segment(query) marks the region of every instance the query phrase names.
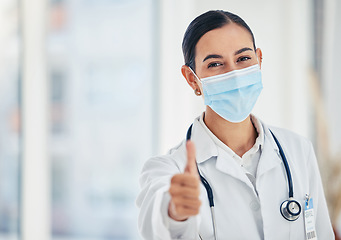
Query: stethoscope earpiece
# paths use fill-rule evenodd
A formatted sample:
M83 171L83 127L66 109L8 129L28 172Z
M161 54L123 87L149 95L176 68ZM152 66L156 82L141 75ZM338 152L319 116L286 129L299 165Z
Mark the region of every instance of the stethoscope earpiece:
M300 215L301 211L301 206L298 201L297 201L292 198L288 198L290 199L285 201L281 204L280 209L280 211L282 215L286 220L290 221L294 221L298 219Z

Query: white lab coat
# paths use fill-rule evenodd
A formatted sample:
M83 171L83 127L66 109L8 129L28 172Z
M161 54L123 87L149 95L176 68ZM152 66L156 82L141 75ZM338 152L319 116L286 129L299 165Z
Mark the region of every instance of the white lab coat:
M272 127L270 128L279 141L286 155L292 176L294 191L294 198L302 205L302 212L298 220L291 222L284 219L280 212L280 206L283 201L288 199L288 186L285 169L279 154L278 148L267 126L262 123L265 138L257 170L256 181L256 191L246 174L233 158L215 144L200 124L198 118L193 122L192 139L196 146L196 158L198 166L202 174L207 180L213 190L218 239L244 240L248 239L257 240L305 240L304 206L306 193L311 195L313 201L317 236L319 240L329 240L334 239L316 159L312 145L309 141L287 130ZM204 240L213 238L213 230L210 210L205 188L201 184L201 192L200 196L202 203L199 215L190 218L183 222L176 222L168 217L169 189L171 177L175 174L182 173L186 163L186 151L185 140L179 145L169 151L168 155L150 158L145 164L140 178L141 190L136 202L140 208L139 223L138 222L140 232L145 239L150 240L159 239L163 240L174 239L199 239L199 232ZM259 231L257 227L261 222L263 231Z

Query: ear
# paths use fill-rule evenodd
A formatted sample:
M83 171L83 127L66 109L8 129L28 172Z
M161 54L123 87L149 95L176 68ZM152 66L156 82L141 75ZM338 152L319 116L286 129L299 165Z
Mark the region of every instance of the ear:
M260 48L257 48L256 51L256 53L258 61L260 67L261 69L262 61L262 52Z
M195 92L195 90L200 90L201 92L201 88L198 83L196 77L191 70L187 65L183 65L181 68L182 75L183 75L187 82Z

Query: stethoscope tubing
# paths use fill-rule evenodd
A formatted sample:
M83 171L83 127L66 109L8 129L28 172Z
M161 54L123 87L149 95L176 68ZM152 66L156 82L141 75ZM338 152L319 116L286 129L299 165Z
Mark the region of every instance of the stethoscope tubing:
M289 200L292 201L297 202L299 208L301 208L298 202L294 200L293 199L293 185L291 173L287 159L285 155L282 147L278 140L271 130L269 128L269 130L273 137L279 150L280 155L285 168L287 177L289 193ZM203 177L197 165L197 168L200 179L206 190L210 208L211 212L212 221L214 237L215 240L217 239L217 233L215 216L214 207L214 203L213 192L211 187L207 180ZM186 135L186 139L187 141L191 139L192 129L193 123L189 128ZM299 216L293 216L296 218L292 220L284 215L281 209L281 213L286 220L292 221L296 220ZM200 239L202 239L201 235L199 234ZM298 214L299 215L300 211Z
M282 159L283 164L284 164L287 176L288 184L289 194L289 198L293 198L293 186L291 172L288 163L287 159L281 146L281 145L276 137L270 129L269 130L273 137L279 149L280 155Z
M214 207L214 201L212 188L211 188L209 183L208 182L202 175L197 165L197 168L200 179L206 190L210 208L212 220L213 231L214 235L214 239L217 240L217 234L216 223ZM188 130L186 136L186 141L190 140L191 138L192 126L194 125L191 125ZM200 239L202 239L201 235L199 234Z

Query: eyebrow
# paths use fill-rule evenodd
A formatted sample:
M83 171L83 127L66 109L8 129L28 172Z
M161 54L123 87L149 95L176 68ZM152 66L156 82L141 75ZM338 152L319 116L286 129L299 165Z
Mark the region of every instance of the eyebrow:
M214 54L209 54L211 55L207 55L203 60L203 62L204 62L209 59L214 58L223 58L223 56L222 55ZM241 49L240 49L235 52L235 56L236 55L240 54L246 51L254 51L251 48L245 47Z
M246 51L253 51L251 48L245 47L241 49L236 51L235 54L236 55L237 55Z
M211 58L224 58L220 55L215 54L211 54L207 56L206 56L203 61L203 62Z

